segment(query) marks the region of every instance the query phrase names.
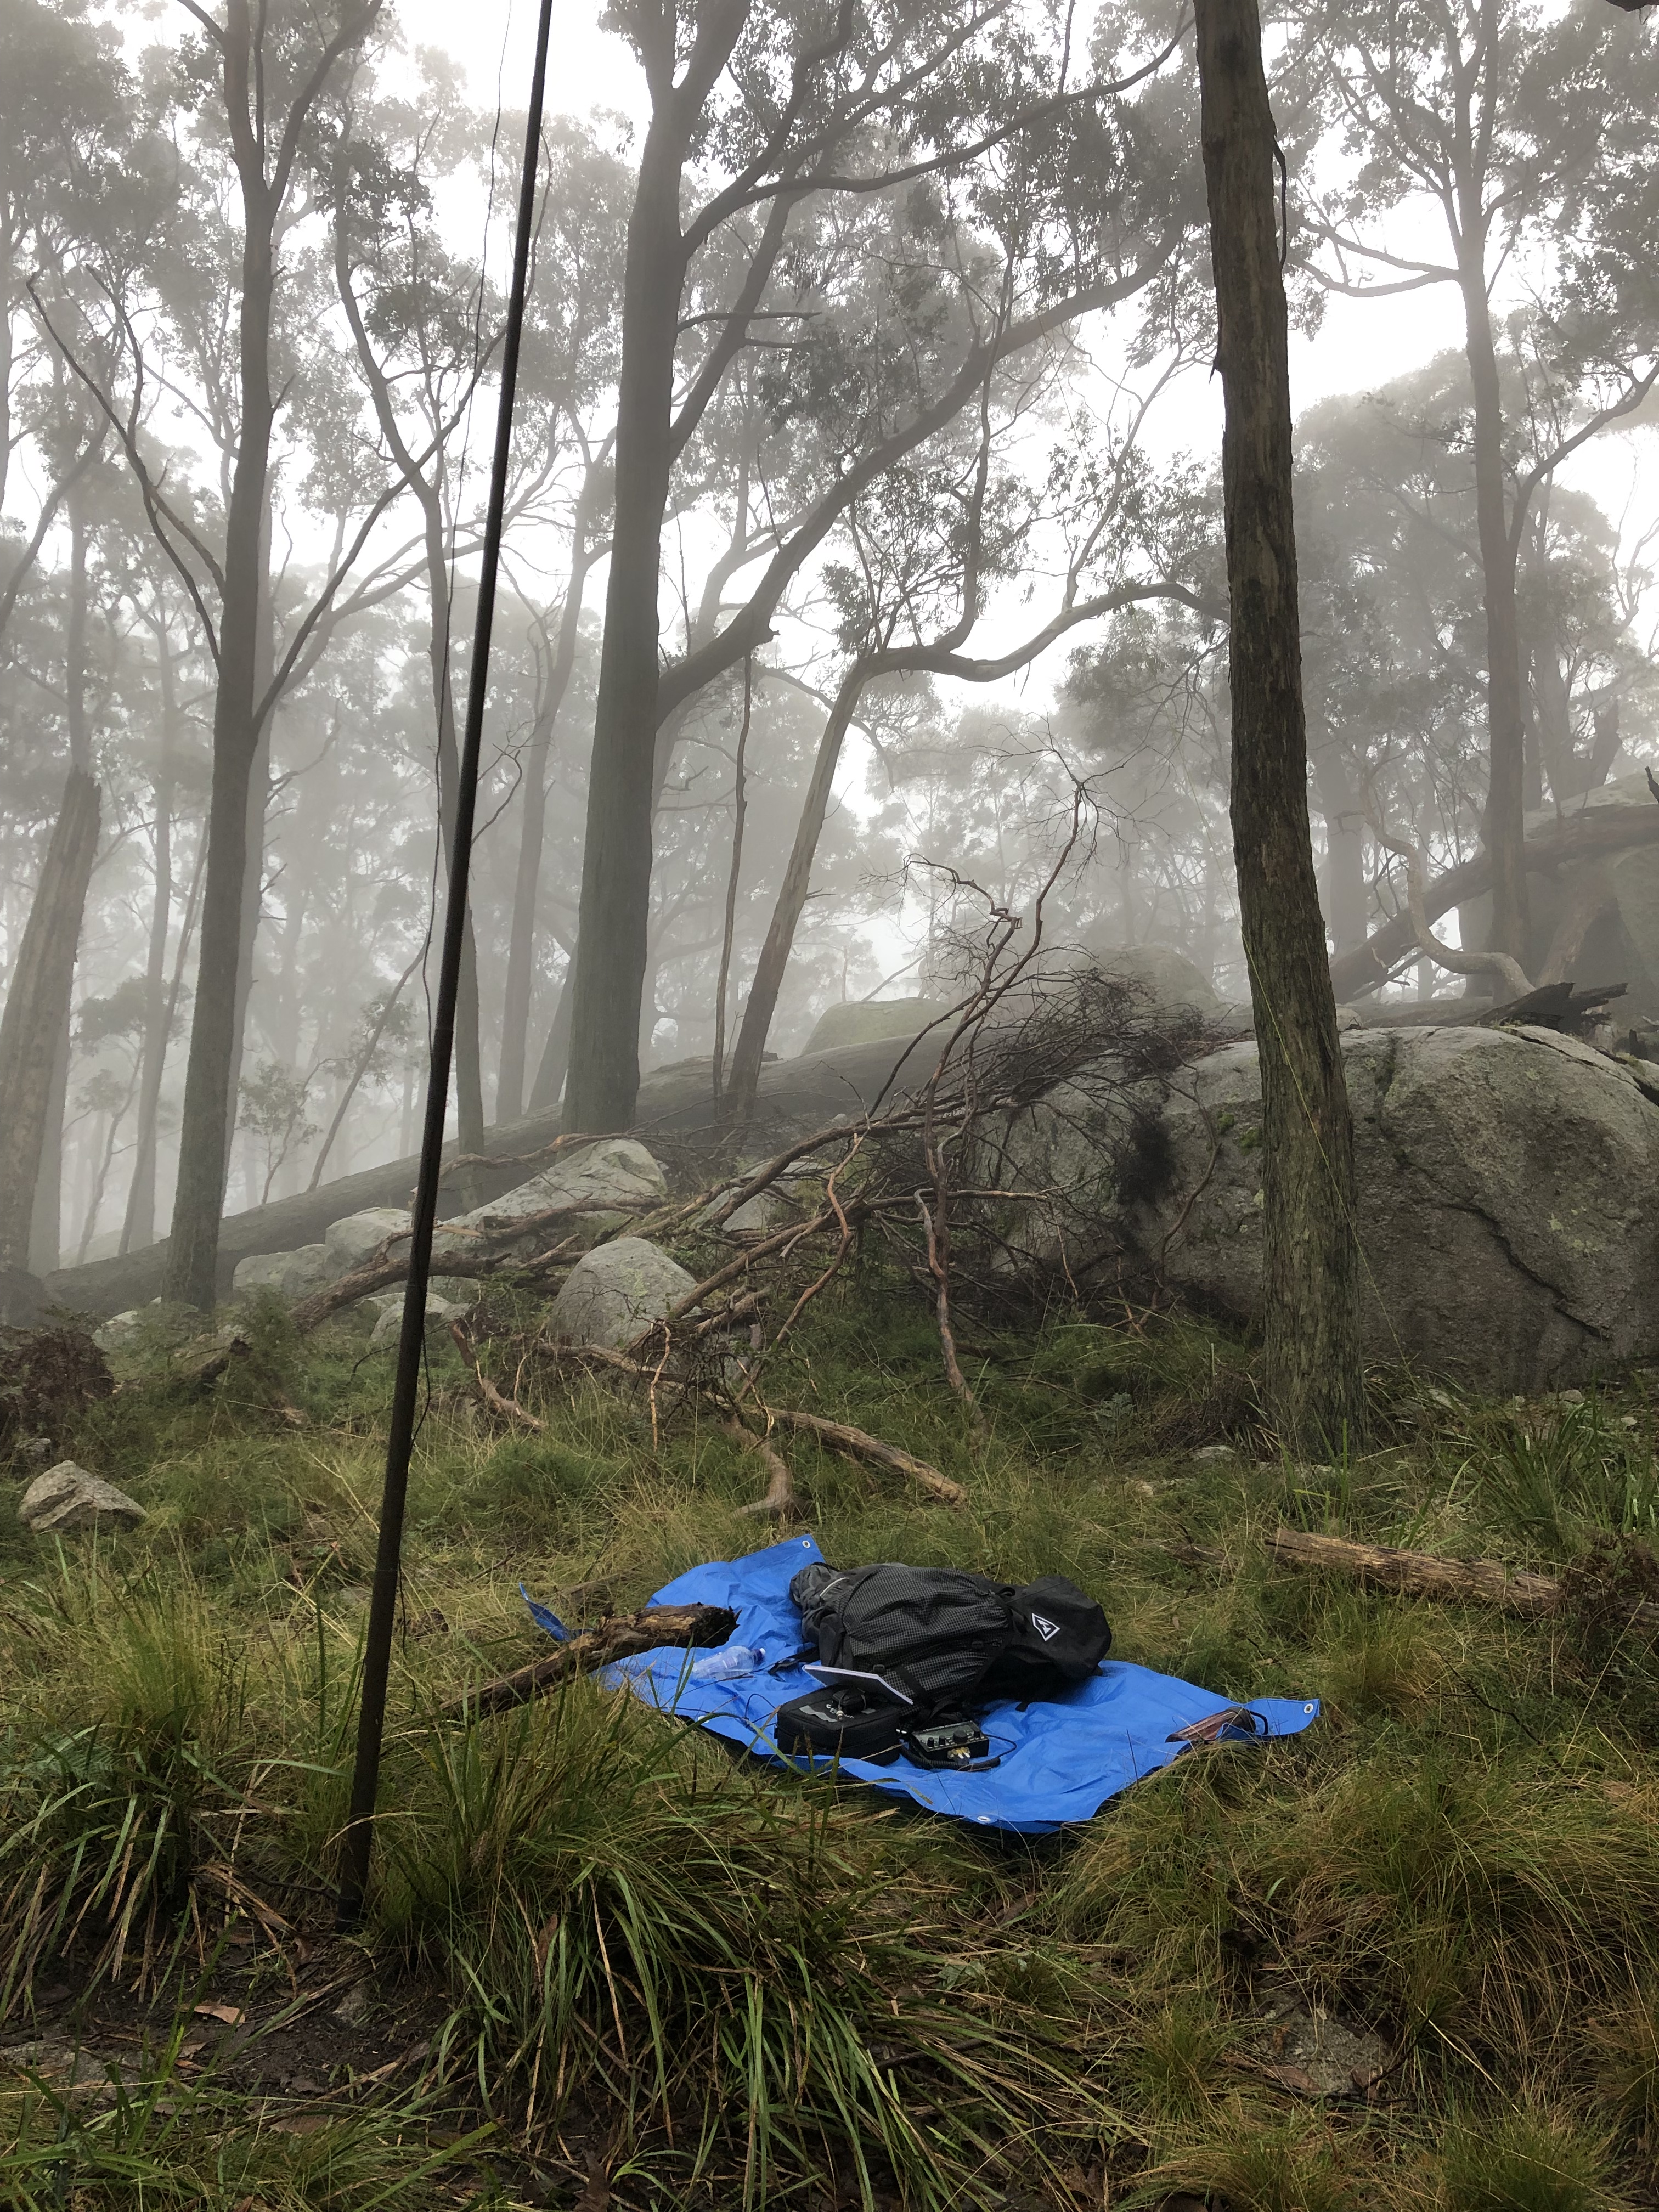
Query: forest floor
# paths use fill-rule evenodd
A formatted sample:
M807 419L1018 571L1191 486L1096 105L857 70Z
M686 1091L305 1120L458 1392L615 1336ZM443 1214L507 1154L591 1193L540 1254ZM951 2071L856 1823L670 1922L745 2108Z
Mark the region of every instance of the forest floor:
M359 1931L334 1929L331 1850L343 1810L392 1358L344 1318L300 1346L274 1310L210 1389L166 1320L114 1367L123 1386L52 1438L149 1509L136 1533L45 1540L20 1528L15 1502L37 1465L0 1460L0 2206L364 2212L382 2203L610 2208L1171 2205L1313 2212L1385 2203L1476 2212L1569 2212L1653 2201L1659 2128L1659 1657L1613 1601L1644 1589L1659 1498L1648 1380L1620 1375L1581 1401L1485 1407L1397 1375L1376 1377L1373 1446L1346 1466L1297 1469L1263 1446L1243 1347L1198 1324L1139 1316L964 1331L988 1432L975 1439L943 1380L931 1318L907 1284L854 1271L817 1302L768 1379L771 1398L852 1420L929 1460L967 1488L960 1510L792 1436L785 1448L825 1556L1071 1575L1106 1605L1115 1653L1236 1696L1320 1697L1323 1717L1298 1739L1191 1753L1056 1838L999 1838L763 1765L586 1681L492 1719L456 1718L445 1700L547 1650L518 1592L631 1608L687 1566L773 1541L773 1526L740 1515L765 1478L718 1423L669 1423L603 1381L497 1367L545 1432L511 1433L481 1409L457 1352L435 1347L414 1473L374 1898ZM1445 1553L1575 1570L1577 1596L1545 1621L1376 1593L1273 1563L1261 1540L1279 1522Z

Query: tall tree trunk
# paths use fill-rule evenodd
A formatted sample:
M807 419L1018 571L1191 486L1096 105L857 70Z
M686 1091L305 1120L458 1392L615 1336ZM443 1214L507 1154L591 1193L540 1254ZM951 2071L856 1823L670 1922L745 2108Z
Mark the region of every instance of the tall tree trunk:
M412 483L423 510L430 615L428 647L437 726L436 761L441 848L447 866L452 866L459 774L452 661L453 605L445 551L441 503L437 489L416 477ZM476 1154L483 1149L485 1125L483 1101L479 982L472 914L468 908L455 1014L454 1061L459 1142L462 1153Z
M99 831L100 805L97 783L82 768L70 768L60 812L50 842L0 1023L0 1268L28 1267L35 1200L51 1115L59 1042L67 1031L75 960Z
M673 371L684 261L679 227L679 184L685 149L684 128L672 100L647 131L628 238L615 459L615 507L589 786L578 933L583 953L574 978L570 1059L563 1121L572 1132L625 1128L632 1120L640 1079L639 1040L653 857L652 799L658 723L659 544L669 488Z
M30 1271L43 1276L56 1270L60 1262L63 1205L63 1130L71 1051L71 1008L66 994L53 1054L52 1075L33 1207L29 1250ZM87 708L87 639L88 617L87 495L85 479L77 479L69 496L70 550L70 587L65 647L66 722L71 766L89 775L92 772L91 731ZM82 917L75 917L74 939L78 945Z
M529 1110L532 1113L550 1112L557 1104L568 1068L572 1012L574 1000L574 980L576 960L574 950L568 958L552 1020L530 1096Z
M1291 1449L1323 1455L1358 1437L1364 1424L1352 1128L1310 841L1292 495L1292 447L1285 297L1277 234L1276 136L1264 77L1257 0L1195 0L1202 139L1219 329L1218 356L1225 410L1223 466L1229 585L1232 759L1231 811L1243 941L1249 973L1263 1095L1265 1384L1269 1410Z
M269 386L274 212L264 179L249 172L242 179L245 220L239 338L241 420L227 520L200 951L179 1137L179 1158L164 1288L167 1298L210 1310L216 1298L219 1226L229 1164L230 1086L235 1059L250 794L258 739L256 688L260 614L260 554L274 412Z
M822 734L793 845L744 1006L725 1094L725 1111L729 1121L740 1126L752 1115L763 1054L799 921L808 896L812 866L826 817L844 740L869 672L862 663L855 663L842 679Z
M146 968L144 1008L135 1152L119 1249L122 1253L155 1242L156 1146L160 1097L170 1024L165 970L173 894L172 837L178 707L174 667L167 637L164 609L156 625L161 718L160 756L154 790L154 875Z
M1327 860L1324 911L1336 953L1352 951L1364 942L1369 918L1369 888L1364 873L1364 812L1344 763L1328 750L1315 761L1314 790L1325 825Z
M245 839L246 860L241 890L234 1030L227 1085L228 1128L234 1135L240 1107L240 1086L245 1054L248 1009L254 982L254 959L263 913L264 860L270 789L275 710L261 719L249 779ZM258 607L253 674L253 696L257 702L267 695L276 666L275 611L270 586L272 514L268 482L261 517L258 562Z
M526 761L524 807L511 921L496 1097L496 1120L517 1119L524 1110L524 1093L535 958L535 935L545 821L547 764L560 714L574 669L585 585L595 556L589 543L589 508L597 490L597 471L592 469L576 507L572 540L572 562L552 664Z
M1505 952L1524 966L1528 957L1528 900L1523 855L1526 747L1514 553L1510 538L1504 483L1502 403L1486 283L1484 225L1475 224L1460 240L1459 268L1474 401L1474 435L1478 535L1481 564L1488 672L1489 779L1482 838L1492 862L1492 907L1487 949Z

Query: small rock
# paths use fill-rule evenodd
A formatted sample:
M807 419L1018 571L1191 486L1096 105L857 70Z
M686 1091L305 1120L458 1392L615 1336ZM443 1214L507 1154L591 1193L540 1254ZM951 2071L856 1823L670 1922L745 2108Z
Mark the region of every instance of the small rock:
M318 1243L283 1253L250 1255L236 1264L233 1277L233 1296L240 1298L263 1289L270 1289L287 1302L295 1302L331 1279L333 1273L326 1244Z
M389 1237L409 1229L411 1217L407 1209L381 1207L360 1210L330 1224L325 1233L325 1248L333 1275L343 1275L367 1260Z
M146 1510L128 1494L70 1461L64 1461L34 1480L27 1489L18 1508L22 1525L37 1534L53 1534L92 1527L101 1518L134 1528L147 1517Z
M138 1333L142 1326L143 1316L141 1310L130 1310L112 1316L94 1332L93 1341L102 1350L107 1352L123 1350Z
M1285 2087L1309 2097L1343 2096L1367 2091L1383 2077L1391 2064L1390 2053L1380 2037L1370 2031L1352 2029L1319 2008L1310 2011L1292 2002L1275 2008L1249 2039L1247 2045L1258 2069Z
M26 1440L20 1447L20 1455L34 1465L42 1465L49 1460L53 1448L50 1437L41 1436Z
M554 1334L570 1341L615 1348L626 1345L652 1321L659 1318L696 1286L696 1279L665 1253L646 1239L622 1237L584 1255L572 1271L552 1308L549 1320Z
M366 1980L355 1984L346 1993L333 2012L333 2018L345 2026L355 2027L361 2023L370 2010L373 2001L372 1984Z
M1200 1464L1213 1463L1231 1460L1237 1456L1235 1447L1229 1444L1217 1443L1198 1448L1192 1455L1194 1462Z
M370 1344L376 1345L397 1341L401 1334L404 1298L400 1292L384 1306L371 1332ZM444 1328L452 1319L461 1317L470 1310L465 1306L428 1291L426 1306L426 1322L428 1331L435 1325Z
M668 1193L664 1170L643 1145L632 1139L617 1138L585 1146L521 1185L439 1227L434 1251L453 1255L464 1247L460 1232L509 1229L515 1219L564 1206L592 1208L581 1217L590 1227L609 1226L635 1210L659 1204Z
M1556 1402L1562 1407L1577 1407L1583 1405L1585 1401L1584 1392L1577 1389L1569 1389L1559 1392Z

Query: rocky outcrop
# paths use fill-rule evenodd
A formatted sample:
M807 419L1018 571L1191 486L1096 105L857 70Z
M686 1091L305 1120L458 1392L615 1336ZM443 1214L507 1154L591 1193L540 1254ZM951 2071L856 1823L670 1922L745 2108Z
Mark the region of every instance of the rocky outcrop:
M616 1225L636 1212L660 1204L667 1196L667 1180L660 1165L643 1144L629 1138L614 1138L584 1146L509 1191L441 1225L434 1251L460 1249L460 1239L444 1231L497 1231L509 1227L514 1220L562 1207L582 1208L581 1221L592 1230Z
M660 1318L696 1285L696 1278L660 1249L642 1238L623 1236L584 1255L572 1270L550 1312L550 1333L569 1342L617 1348L631 1341L653 1321Z
M294 1303L344 1270L332 1263L326 1243L305 1245L293 1251L251 1255L236 1265L233 1279L233 1294L240 1299L263 1290L274 1291L284 1302Z
M32 1533L44 1534L67 1533L90 1528L100 1522L126 1528L136 1527L147 1517L145 1509L128 1494L75 1463L65 1460L38 1477L26 1489L17 1508L20 1520Z
M397 1342L400 1337L404 1298L402 1291L385 1296L377 1296L366 1302L377 1310L377 1317L369 1336L372 1346ZM428 1289L425 1310L426 1330L446 1331L450 1322L464 1318L471 1310L470 1304L450 1297L434 1289Z
M446 1320L465 1310L473 1294L465 1279L442 1276L442 1261L470 1249L479 1233L509 1230L514 1221L564 1206L583 1209L570 1226L597 1233L662 1201L668 1191L663 1169L644 1146L631 1139L613 1138L585 1147L487 1203L440 1224L434 1240L434 1273L428 1315ZM323 1242L291 1251L250 1255L236 1264L232 1292L240 1298L268 1288L290 1304L361 1266L387 1240L408 1231L411 1218L407 1208L362 1208L327 1225ZM382 1342L388 1332L381 1316L372 1340Z
M1601 1364L1659 1352L1659 1109L1617 1062L1552 1030L1450 1029L1348 1032L1342 1043L1354 1121L1366 1348L1378 1360L1406 1359L1487 1389L1532 1392L1590 1376ZM1261 1244L1261 1096L1255 1045L1242 1042L1211 1054L1171 1077L1161 1109L1145 1115L1138 1146L1105 1153L1095 1217L1098 1237L1205 1307L1248 1320L1259 1313Z
M368 1259L387 1238L409 1231L412 1216L406 1208L372 1207L357 1211L330 1224L325 1232L324 1243L331 1280L346 1273Z

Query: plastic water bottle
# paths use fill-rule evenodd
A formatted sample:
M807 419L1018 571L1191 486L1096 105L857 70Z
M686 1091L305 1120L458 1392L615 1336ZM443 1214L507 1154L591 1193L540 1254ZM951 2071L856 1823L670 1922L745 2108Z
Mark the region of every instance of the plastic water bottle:
M764 1656L763 1648L727 1644L695 1662L690 1670L690 1679L699 1682L715 1683L742 1680L757 1671Z

